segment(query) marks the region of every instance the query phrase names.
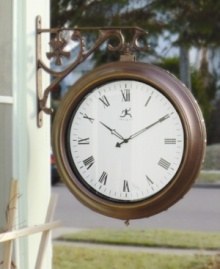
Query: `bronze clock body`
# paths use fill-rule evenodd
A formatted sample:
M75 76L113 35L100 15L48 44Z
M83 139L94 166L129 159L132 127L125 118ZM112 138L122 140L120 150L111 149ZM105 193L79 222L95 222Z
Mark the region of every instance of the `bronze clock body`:
M182 198L192 185L198 175L204 158L206 141L206 134L204 122L201 112L195 100L187 88L177 79L167 72L150 64L133 62L117 62L102 66L89 73L74 84L62 101L56 114L53 126L53 150L60 175L71 192L86 206L99 213L112 217L126 220L147 217L165 210ZM120 96L122 102L130 101L130 94L139 96L143 92L146 96L144 104L145 108L153 95L162 100L155 103L158 107L151 114L150 105L146 114L134 126L129 121L133 115L132 105L136 107L136 118L140 119L138 108L142 106L140 97L130 105L122 107L117 117L127 121L120 124L114 125L114 113L107 114L108 118L103 117L97 112L96 116L88 114L90 103L95 107L102 105L104 115L110 105L109 99L115 100L114 96ZM151 145L152 159L156 158L155 166L150 164L146 169L147 163L151 159L147 152L149 143L146 139L151 139L151 143L157 143L151 136L155 133L166 133L170 129L174 129L175 137L163 137L163 143L169 144L168 158L163 158L163 151L167 147L155 147L155 153ZM115 151L115 167L111 168L109 162L111 158L107 152ZM100 148L99 141L104 138L108 148L104 151ZM119 178L114 170L121 166L116 163L123 163ZM120 88L120 85L134 85L137 89ZM126 174L125 162L120 160L128 158L128 168L130 172ZM82 119L86 120L86 124L91 123L90 129L82 130L85 126ZM172 154L172 145L179 155ZM171 157L178 160L168 161ZM138 156L131 156L133 151ZM130 154L126 147L132 149ZM160 155L155 154L157 149ZM138 170L144 171L141 175ZM97 125L92 125L95 120ZM161 108L162 102L165 108ZM128 129L122 127L126 125ZM108 170L112 170L112 175ZM120 152L125 151L124 155ZM90 147L90 151L86 151Z

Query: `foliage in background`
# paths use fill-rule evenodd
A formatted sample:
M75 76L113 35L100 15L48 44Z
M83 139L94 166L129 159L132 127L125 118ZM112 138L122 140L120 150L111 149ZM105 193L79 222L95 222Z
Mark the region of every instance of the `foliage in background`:
M202 109L208 130L208 144L211 140L216 125L212 122L213 102L217 88L216 81L220 76L217 72L210 75L209 67L211 63L207 61L207 51L219 47L220 41L220 24L220 1L212 0L203 1L199 0L190 1L186 0L171 0L167 1L161 0L83 0L51 0L51 27L59 27L68 26L72 27L81 26L138 26L148 31L149 35L145 41L151 45L151 50L144 56L139 53L141 60L149 58L153 56L161 67L167 69L180 78L179 65L177 66L178 57L171 59L164 59L164 55L157 55L156 49L159 45L159 38L162 37L167 41L170 47L183 47L189 49L193 46L201 49L202 55L199 70L191 70L192 91ZM97 65L112 61L118 60L120 54L113 52L110 53L99 48L95 52L93 56ZM91 33L90 38L91 42L98 37ZM220 138L215 135L216 138L215 142L220 143ZM110 43L118 42L113 39ZM208 58L210 61L215 59ZM184 63L181 60L180 64Z
M172 58L165 58L161 61L159 62L157 62L154 64L168 71L174 75L178 78L179 78L179 59L178 57L174 57Z
M211 74L208 69L208 65L207 61L203 61L200 68L198 70L192 67L191 70L192 89L192 93L199 104L203 114L206 123L207 133L211 133L210 129L213 124L212 123L213 118L211 117L214 106L213 102L217 89L217 81L216 74ZM155 64L157 65L166 70L167 70L173 74L179 79L179 57L174 57L172 58L166 58L162 61ZM209 143L209 138L208 141Z
M213 108L214 110L213 102L217 89L217 82L216 75L209 72L208 65L207 61L203 60L202 62L199 70L193 70L191 74L192 84L192 91L198 102L203 113L203 114L206 124L207 132L209 136L211 126L212 126L212 120L211 115ZM209 137L208 138L208 143L209 141Z
M170 47L175 46L181 46L189 48L193 46L207 50L207 49L219 47L220 41L220 36L217 34L220 30L220 16L220 1L212 0L201 1L201 0L190 1L186 0L171 0L167 1L161 0L97 0L51 0L51 27L59 27L68 26L72 27L81 26L126 26L139 26L149 32L148 42L152 45L149 54L156 54L154 49L159 43L158 38L162 36L170 42ZM106 56L102 56L100 51L96 56L100 64L102 60L106 62ZM160 58L162 55L156 55ZM113 60L116 55L113 55Z
M190 47L190 46L194 46L199 48L204 47L214 47L219 46L220 42L220 36L217 34L220 30L220 24L218 23L220 20L220 1L212 0L208 0L204 1L198 0L191 1L183 0L171 0L167 1L161 0L152 0L153 6L161 15L161 19L166 22L167 29L174 34L178 34L178 37L176 41L177 44Z
M209 146L208 146L206 150L206 155L204 164L203 169L206 170L220 170L220 144L214 144ZM220 181L220 178L219 179Z
M189 48L193 46L207 50L207 49L219 47L220 41L220 36L217 34L220 30L220 16L220 1L212 0L201 1L201 0L190 1L186 0L171 0L167 1L161 0L98 0L51 0L51 26L56 27L71 26L69 27L84 26L126 26L138 26L148 31L149 35L148 42L153 45L150 54L155 54L154 47L158 46L158 38L162 36L170 41L170 46L181 46ZM101 61L99 57L100 51L96 56L101 63ZM104 56L103 61L107 60ZM158 55L159 59L162 56Z
M77 26L108 26L129 25L142 27L153 33L161 33L162 30L168 30L172 33L176 33L180 36L178 42L184 45L200 47L215 46L220 45L220 36L217 34L220 30L220 17L220 2L215 0L208 0L204 1L198 0L191 1L185 0L171 0L167 1L161 0L101 0L51 0L51 27L60 27L67 25L74 27Z
M118 23L117 22L121 16L117 15L120 14L121 9L127 6L130 0L102 0L104 1L94 0L51 0L52 11L51 22L51 27L62 27L65 25L70 27L83 26L111 26Z

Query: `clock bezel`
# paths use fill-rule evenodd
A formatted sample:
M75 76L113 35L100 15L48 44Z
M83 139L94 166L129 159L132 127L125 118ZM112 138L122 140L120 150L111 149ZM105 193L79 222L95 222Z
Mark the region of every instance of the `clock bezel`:
M71 88L62 101L56 114L53 125L52 138L54 155L58 169L62 179L69 189L76 197L80 201L89 208L97 212L110 217L127 220L148 217L165 210L181 199L190 188L197 177L204 159L206 140L206 134L204 121L200 109L191 93L181 82L168 72L153 65L137 62L114 62L99 67L88 73L76 82ZM181 164L173 179L162 190L150 197L140 201L128 202L113 201L105 197L101 197L88 189L81 181L73 171L69 161L66 145L66 139L67 131L73 112L78 106L85 95L99 86L114 80L119 80L121 79L129 79L141 81L150 85L159 91L168 98L175 108L179 115L183 125L185 141L184 142L184 152Z
M84 178L78 169L73 158L70 147L70 130L73 123L72 122L79 108L86 99L87 96L90 96L90 90L89 93L83 97L77 107L74 107L74 111L71 114L71 118L70 118L66 133L66 147L67 155L69 162L70 165L74 173L78 180L80 180L83 185L92 192L96 195L100 197L105 199L105 198L113 202L128 203L133 203L138 202L147 198L148 197L143 198L130 200L124 199L124 200L111 197L100 192L88 184L87 180L84 179ZM113 83L119 81L125 81L121 80L111 80L103 84L99 85L98 87L92 90L92 92L96 91L100 91L100 87L104 86L105 88L109 88L109 83ZM126 83L130 81L134 82L134 80L131 80L126 79ZM155 195L156 193L149 195L149 197ZM180 166L182 161L182 160L182 156L181 159ZM161 189L157 191L157 192L161 191L162 187ZM158 91L159 92L157 89L153 88L153 89ZM166 183L169 184L169 181ZM182 122L181 120L181 124L182 126ZM183 138L184 140L184 136L183 134ZM136 80L135 80L135 81L140 82ZM179 167L177 170L178 171Z

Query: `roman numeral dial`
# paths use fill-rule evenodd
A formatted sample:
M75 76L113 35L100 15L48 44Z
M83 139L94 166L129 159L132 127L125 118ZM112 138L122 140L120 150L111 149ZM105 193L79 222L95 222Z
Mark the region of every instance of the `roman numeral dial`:
M175 108L169 100L159 91L153 87L140 81L136 81L132 80L120 80L110 81L94 89L83 97L77 108L73 113L67 136L67 142L70 146L70 158L73 169L80 178L80 181L95 195L103 199L103 197L112 201L126 202L130 203L146 199L158 193L169 184L180 167L183 155L184 143L184 132L181 120Z

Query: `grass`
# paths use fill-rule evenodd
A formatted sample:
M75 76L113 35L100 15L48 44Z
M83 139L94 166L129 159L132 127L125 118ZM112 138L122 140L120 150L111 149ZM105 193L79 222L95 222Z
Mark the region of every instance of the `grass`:
M54 248L53 265L53 269L138 269L216 269L220 269L220 256L218 255L209 256L201 255L185 255L163 254L153 254L138 252L111 250L113 249L87 248L72 246L63 246L55 245ZM213 233L190 232L162 230L139 230L135 229L113 230L96 229L94 230L87 230L72 234L62 236L62 240L78 241L124 245L130 245L154 247L161 247L197 249L220 249L220 234Z
M210 257L204 256L193 256L188 255L180 256L160 254L161 255L156 254L138 253L113 250L92 249L76 247L62 246L54 246L53 269L180 269L202 269L215 268L213 267L206 267L210 262Z
M159 247L193 249L206 249L213 250L220 249L220 234L216 233L195 232L185 231L162 230L158 230L126 229L120 230L98 229L91 230L87 230L76 233L71 234L63 235L60 239L68 241L73 241L88 242L121 245L145 246L150 247Z
M55 245L53 249L53 269L180 269L220 269L220 255L207 256L205 255L186 255L164 254L153 254L138 252L111 250L113 249L89 248L77 247L75 246ZM220 249L220 234L214 233L191 232L158 230L133 230L129 229L123 230L97 230L90 230L68 235L62 236L62 239L73 241L87 241L101 243L131 245L178 248L199 249Z

